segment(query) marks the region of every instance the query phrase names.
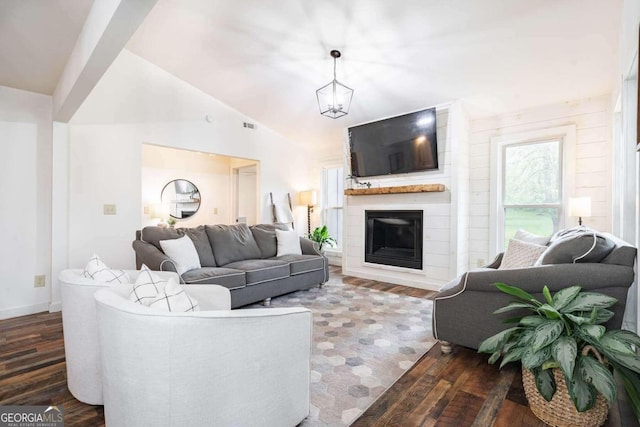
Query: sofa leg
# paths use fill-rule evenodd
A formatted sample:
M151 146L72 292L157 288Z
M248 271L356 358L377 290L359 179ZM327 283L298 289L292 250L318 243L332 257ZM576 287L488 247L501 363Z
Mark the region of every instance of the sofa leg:
M324 287L324 283L319 283L318 285L318 289L322 289Z
M452 351L452 345L450 342L446 341L440 341L441 348L441 352L444 354L450 354Z
M262 303L263 305L263 306L267 307L271 305L271 298L268 298L264 299Z

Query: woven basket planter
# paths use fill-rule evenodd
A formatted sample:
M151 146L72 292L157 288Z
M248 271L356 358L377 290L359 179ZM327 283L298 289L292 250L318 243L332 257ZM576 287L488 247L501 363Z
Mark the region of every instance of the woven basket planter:
M552 369L556 385L556 391L551 401L547 402L537 389L535 382L535 377L531 371L523 367L522 372L523 385L530 409L539 419L552 426L563 427L597 427L603 425L606 420L609 408L608 403L602 395L598 394L595 404L590 410L583 412L578 412L568 392L565 380L564 375L560 369Z

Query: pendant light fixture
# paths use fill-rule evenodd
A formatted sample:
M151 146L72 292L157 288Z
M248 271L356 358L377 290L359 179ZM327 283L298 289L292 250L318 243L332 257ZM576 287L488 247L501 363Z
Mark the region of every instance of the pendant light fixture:
M344 116L348 114L354 90L337 81L336 76L336 59L341 57L341 52L337 50L332 50L330 54L334 61L334 66L333 81L327 84L316 91L317 99L321 115L335 119Z

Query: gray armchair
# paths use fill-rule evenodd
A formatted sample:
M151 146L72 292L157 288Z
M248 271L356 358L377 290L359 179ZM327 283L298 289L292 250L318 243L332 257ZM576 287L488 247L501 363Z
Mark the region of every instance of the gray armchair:
M611 309L616 315L606 323L606 327L619 328L622 322L628 291L634 280L634 265L637 249L616 239L614 248L601 262L553 264L523 268L499 270L502 253L488 266L467 272L444 287L434 299L433 320L434 335L442 344L442 351L446 353L451 351L451 344L456 344L476 349L483 340L509 327L502 321L520 314L515 311L498 315L492 314L495 310L506 305L515 298L501 292L493 284L499 282L519 287L543 301L542 286L547 285L552 293L566 287L577 285L588 291L599 292L616 298L618 301Z

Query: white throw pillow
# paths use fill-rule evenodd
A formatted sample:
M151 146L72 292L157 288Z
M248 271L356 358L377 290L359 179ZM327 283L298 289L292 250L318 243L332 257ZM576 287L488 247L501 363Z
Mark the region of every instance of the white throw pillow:
M178 239L164 240L159 241L160 244L164 253L173 260L176 265L178 274L182 275L183 273L197 268L201 268L200 260L193 241L186 235Z
M546 246L549 242L551 236L540 236L529 232L525 230L519 229L515 234L513 238L524 242L539 245Z
M159 293L149 305L150 308L156 311L169 312L188 312L199 311L199 305L197 301L186 293L183 288L174 281L171 277L164 288L164 292Z
M131 301L147 306L154 300L159 293L163 292L167 284L167 280L163 280L151 271L147 266L143 264L139 275L128 298Z
M296 231L285 231L276 229L277 251L277 256L288 255L301 255L302 253L300 244L300 240L299 236Z
M126 272L122 270L117 270L109 269L99 257L95 253L85 267L84 274L83 272L84 277L92 279L99 282L110 283L130 283L130 278Z
M499 269L507 269L529 267L534 266L534 265L538 259L547 248L548 247L525 242L515 239L510 239L508 247L504 255Z

